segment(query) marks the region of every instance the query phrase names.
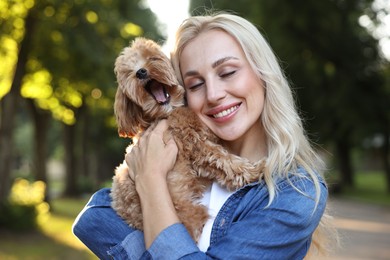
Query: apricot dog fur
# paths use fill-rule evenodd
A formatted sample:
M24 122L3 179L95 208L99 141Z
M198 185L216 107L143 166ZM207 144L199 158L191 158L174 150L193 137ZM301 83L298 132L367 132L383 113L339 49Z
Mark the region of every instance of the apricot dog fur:
M114 108L120 136L137 139L145 129L162 119L168 119L169 128L168 128L178 147L178 154L174 168L168 173L167 178L168 185L173 202L179 218L185 226L195 241L197 241L209 216L205 207L198 203L208 185L215 181L230 190L235 190L249 183L259 181L265 164L264 160L254 163L230 153L220 145L220 141L198 118L191 110L184 106L184 89L178 82L170 60L161 50L160 46L154 41L143 38L136 38L130 46L125 48L116 60L115 65L118 87L116 94ZM111 195L113 200L112 206L121 217L131 226L143 231L143 221L140 200L136 191L134 181L129 177L127 164L123 162L115 171Z

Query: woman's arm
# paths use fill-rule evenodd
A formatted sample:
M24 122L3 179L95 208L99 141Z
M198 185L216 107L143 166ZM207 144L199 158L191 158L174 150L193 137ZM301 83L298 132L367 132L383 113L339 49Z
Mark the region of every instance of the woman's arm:
M79 214L74 223L72 229L73 233L100 259L139 259L145 251L143 232L130 227L111 207L111 202L110 189L106 188L98 191L93 195L85 207Z
M180 222L170 196L166 179L168 173L174 166L178 149L173 139L168 136L163 135L168 126L166 120L161 120L152 130L152 126L143 134L138 143L126 157L126 161L135 183L137 191L140 197L143 217L145 242L146 248L149 248L152 243L161 231L174 224Z

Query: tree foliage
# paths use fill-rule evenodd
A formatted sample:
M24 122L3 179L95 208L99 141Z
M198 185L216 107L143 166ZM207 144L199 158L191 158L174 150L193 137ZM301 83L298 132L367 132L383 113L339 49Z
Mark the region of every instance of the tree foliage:
M112 165L111 150L113 145L118 144L112 107L116 86L113 70L113 63L120 50L130 42L134 37L143 35L155 39L162 39L162 35L157 31L156 18L149 8L143 2L136 0L101 0L97 1L87 0L29 0L25 1L9 0L0 0L0 60L0 86L1 118L0 129L1 135L0 142L1 160L10 161L12 152L13 126L15 111L20 113L20 104L31 112L29 117L34 125L34 161L32 169L36 178L46 180L46 161L48 157L48 142L47 138L53 118L63 125L63 134L67 175L71 175L67 185L72 187L69 192L77 192L77 174L88 175L88 165L93 165L93 170L109 168L107 161ZM9 183L10 167L1 168L2 179ZM106 149L93 147L97 139L102 147L107 143L111 144ZM5 187L2 186L0 200L4 198ZM112 168L106 172L107 177L114 172ZM115 154L123 154L119 148ZM20 103L20 96L25 102Z

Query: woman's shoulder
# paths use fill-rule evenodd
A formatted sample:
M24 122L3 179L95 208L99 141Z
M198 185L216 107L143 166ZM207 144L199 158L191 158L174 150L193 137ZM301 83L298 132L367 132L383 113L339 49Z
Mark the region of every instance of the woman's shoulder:
M302 167L299 167L295 170L290 171L286 177L280 177L275 180L273 188L274 188L275 194L272 199L272 203L282 203L284 207L293 206L300 203L307 203L307 200L314 202L314 205L318 203L322 204L326 202L328 195L328 189L325 181L320 174L313 172L311 175L307 170ZM258 183L247 186L245 194L242 202L248 206L250 205L261 208L269 206L270 196L270 186L263 181Z
M325 188L327 187L326 183L324 179L317 171L313 170L310 171L303 167L301 165L295 169L289 171L286 176L276 178L275 183L277 191L280 191L289 187L293 186L305 188L316 187L322 186Z

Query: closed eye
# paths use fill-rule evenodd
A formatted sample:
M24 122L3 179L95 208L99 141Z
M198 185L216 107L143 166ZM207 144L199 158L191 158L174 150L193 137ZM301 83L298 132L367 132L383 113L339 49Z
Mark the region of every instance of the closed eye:
M194 91L200 87L204 84L204 82L200 82L197 84L193 85L187 88L190 89L188 90Z
M161 60L161 58L157 56L152 56L148 58L150 61L156 61Z
M231 76L236 73L236 70L234 70L226 73L222 73L220 76L221 78L225 78Z

